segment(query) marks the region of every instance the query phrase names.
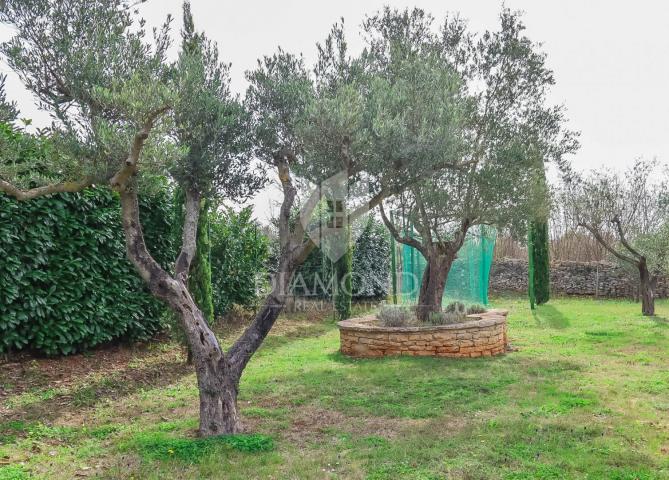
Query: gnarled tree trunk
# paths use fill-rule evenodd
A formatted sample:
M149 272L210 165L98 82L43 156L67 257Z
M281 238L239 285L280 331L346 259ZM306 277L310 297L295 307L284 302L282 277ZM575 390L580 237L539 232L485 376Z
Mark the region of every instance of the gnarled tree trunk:
M642 315L647 316L654 316L654 292L656 280L649 272L645 258L642 258L638 265L640 277L640 294L642 305Z
M200 395L200 424L199 433L203 436L236 433L242 430L236 403L239 379L242 373L231 366L217 339L188 290L187 285L187 274L194 251L199 208L199 195L191 191L187 196L183 246L175 267L176 274L173 278L153 259L146 248L141 227L136 193L133 185L129 185L121 190L121 207L127 254L148 286L154 296L166 302L180 319L189 345L195 367Z
M192 355L193 363L195 367L200 399L200 420L199 433L203 436L237 433L241 431L241 423L237 408L237 399L239 380L239 374L232 368L215 335L205 320L203 315L185 287L177 283L175 291L168 302L171 308L180 315Z
M428 321L431 313L437 312L441 311L443 294L448 275L455 256L450 253L445 254L441 253L433 253L427 255L426 259L427 263L422 279L416 311L417 318L422 321Z

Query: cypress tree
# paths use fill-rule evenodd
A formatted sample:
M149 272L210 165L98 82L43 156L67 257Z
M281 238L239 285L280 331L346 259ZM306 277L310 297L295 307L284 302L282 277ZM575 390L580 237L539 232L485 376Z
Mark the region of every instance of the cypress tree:
M534 272L533 278L534 294L537 306L548 302L550 294L550 267L549 248L548 225L546 220L536 220L531 223L530 230L532 237L532 248Z
M338 320L344 320L349 318L351 314L352 282L352 248L350 245L350 227L348 227L348 239L349 247L343 255L334 263L334 271L336 286L334 297L334 304L336 315Z
M531 221L528 227L527 239L528 259L528 292L530 304L530 308L534 311L536 304L536 299L534 289L535 284L534 265L534 236L532 227L533 223Z
M201 201L196 242L196 253L191 265L189 280L189 289L196 303L202 312L206 320L211 324L214 320L213 294L212 283L211 263L210 259L211 249L211 245L209 235L209 206L207 200Z

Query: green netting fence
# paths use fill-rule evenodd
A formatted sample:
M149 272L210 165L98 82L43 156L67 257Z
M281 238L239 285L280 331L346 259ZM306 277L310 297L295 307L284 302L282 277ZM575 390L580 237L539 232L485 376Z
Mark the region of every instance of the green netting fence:
M488 303L488 292L489 278L496 236L496 231L493 227L479 226L469 232L463 245L458 253L458 257L453 263L447 279L444 294L444 304L457 299L466 303L479 303L484 305ZM421 281L426 264L425 260L421 253L412 247L401 245L397 250L400 257L397 262L397 267L399 271L397 275L399 299L402 303L416 303Z

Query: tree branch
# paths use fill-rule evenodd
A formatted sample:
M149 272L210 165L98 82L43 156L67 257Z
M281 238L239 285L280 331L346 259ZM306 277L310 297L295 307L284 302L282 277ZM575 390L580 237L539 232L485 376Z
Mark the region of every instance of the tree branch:
M282 148L274 154L273 158L282 188L284 196L280 210L278 222L279 224L279 235L280 245L282 248L287 247L290 242L291 235L290 226L290 217L294 202L297 195L297 190L293 183L290 168L290 162L295 159L294 153L289 148Z
M629 244L625 237L622 227L620 219L617 215L610 221L616 225L616 229L618 233L621 244L631 253L639 259L645 257L642 255L635 249Z
M638 265L638 260L620 253L607 243L598 230L591 226L585 223L580 223L577 225L587 229L604 248L616 257L623 261L624 261L636 266Z
M418 190L414 190L413 192L419 212L421 220L422 221L417 224L420 225L419 232L427 243L428 248L432 248L431 247L433 243L433 239L431 231L430 224L422 198Z
M187 280L191 264L196 252L197 244L197 232L200 213L200 193L192 188L188 188L185 193L184 212L184 218L182 234L182 247L175 264L175 276L185 284Z
M280 245L279 268L273 279L271 292L266 299L263 307L251 323L228 351L227 355L232 372L238 378L252 356L262 343L272 327L284 305L288 292L288 285L297 265L295 256L308 255L309 241L305 244L302 233L297 239L295 232L291 233L290 225L291 221L290 216L297 193L291 177L290 162L295 157L291 151L283 149L274 155L274 163L277 168L284 195L279 215L279 233Z
M79 192L94 184L92 177L88 177L83 180L75 182L64 182L33 188L26 190L22 190L7 181L0 179L0 190L10 196L20 201L32 200L33 199L56 193L73 192Z
M123 229L125 234L127 256L135 266L140 275L148 285L151 290L160 298L165 299L163 294L161 298L161 290L160 286L156 284L157 278L169 279L169 276L153 258L148 250L143 236L143 232L139 217L139 211L138 200L136 190L134 185L128 185L125 189L120 192L121 208Z
M427 253L425 247L419 242L415 239L410 237L400 235L394 225L390 222L385 213L382 202L379 206L382 219L384 223L396 241L401 243L415 248L420 251L423 255L427 257Z
M138 161L145 142L154 126L157 119L172 108L171 106L164 106L149 113L147 119L140 130L135 136L132 143L129 154L120 170L111 178L110 185L115 189L119 191L123 189L131 177L136 173Z

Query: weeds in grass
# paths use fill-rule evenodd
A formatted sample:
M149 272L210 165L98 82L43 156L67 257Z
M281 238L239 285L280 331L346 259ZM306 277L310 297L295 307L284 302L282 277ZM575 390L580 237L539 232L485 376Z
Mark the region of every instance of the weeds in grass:
M203 458L222 448L229 448L244 452L260 452L269 451L274 448L274 443L271 437L259 434L239 435L225 435L203 438L173 438L159 432L137 434L130 445L145 458L156 460L176 459L185 463L197 464Z
M89 432L90 436L91 436L100 440L106 439L115 433L119 432L121 430L121 426L117 425L113 425L102 425L98 427L94 428Z
M61 441L69 441L75 438L80 434L80 430L74 427L62 426L51 426L40 423L36 423L30 427L27 433L28 438L35 440L51 439Z
M28 480L29 476L22 466L18 465L7 465L9 466L0 467L0 480Z
M283 408L275 409L269 409L261 407L249 407L244 409L243 410L243 414L248 417L265 418L281 418L285 416L289 413L288 409Z

